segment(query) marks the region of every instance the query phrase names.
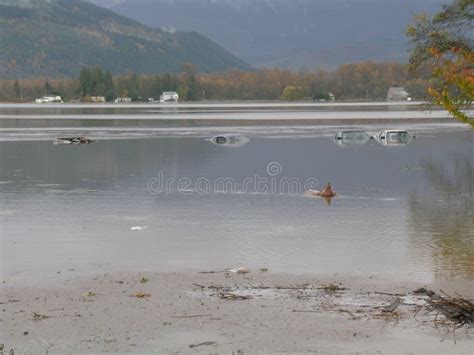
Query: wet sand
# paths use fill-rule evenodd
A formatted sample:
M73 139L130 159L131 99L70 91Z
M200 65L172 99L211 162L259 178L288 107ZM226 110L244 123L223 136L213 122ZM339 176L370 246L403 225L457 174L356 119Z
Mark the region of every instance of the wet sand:
M16 354L89 353L119 352L132 353L211 353L243 354L254 353L382 353L471 353L474 346L474 329L464 327L455 331L442 324L435 325L435 314L427 313L424 298L411 292L425 285L435 291L443 290L450 294L458 294L469 299L474 299L474 283L469 281L456 281L427 285L412 283L396 283L375 278L349 279L336 275L321 277L274 274L270 271L251 270L247 275L221 272L206 274L197 272L181 273L106 274L93 277L80 276L74 269L62 272L57 282L35 286L24 286L19 280L7 279L1 284L0 303L0 335L6 350L14 349ZM398 294L404 302L393 312L383 312L384 308L392 303Z

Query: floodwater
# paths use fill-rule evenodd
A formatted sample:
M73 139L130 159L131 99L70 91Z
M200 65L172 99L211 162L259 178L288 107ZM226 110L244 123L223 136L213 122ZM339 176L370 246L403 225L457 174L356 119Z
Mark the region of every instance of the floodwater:
M0 105L0 220L1 274L4 279L39 282L67 276L71 269L86 274L120 271L209 271L242 266L286 273L375 277L398 281L429 282L436 279L474 280L474 131L436 111L429 117L417 107L329 106L256 106L217 105L175 106L170 114L167 108L129 105L120 109L104 107L104 112L78 105L50 112L50 107ZM407 145L385 145L373 140L351 144L341 144L333 140L334 133L343 128L362 129L372 135L387 128L406 128L417 137ZM339 195L331 201L303 195L307 187L322 188L329 180ZM97 139L93 145L53 145L54 137L79 135ZM210 139L219 133L233 136L232 144L217 145ZM195 120L187 115L199 115Z

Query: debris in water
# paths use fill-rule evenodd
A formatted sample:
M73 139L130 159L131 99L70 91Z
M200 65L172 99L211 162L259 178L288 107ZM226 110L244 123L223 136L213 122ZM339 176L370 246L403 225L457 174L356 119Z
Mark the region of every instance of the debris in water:
M413 292L414 294L426 296L428 305L428 312L436 312L435 322L438 322L438 316L440 315L444 316L446 320L455 324L458 328L466 325L469 326L474 326L474 302L461 298L454 298L442 291L443 295L439 295L432 291L424 288L421 288Z
M239 267L241 268L235 268L227 270L228 272L238 274L246 274L251 272L247 269L243 267Z
M92 291L90 291L83 293L82 296L85 297L93 297L97 295L96 293Z
M213 274L222 273L226 273L226 271L216 271L210 270L212 271L203 271L198 273L203 274Z
M145 283L149 282L149 279L147 277L143 277L140 279L140 283Z
M66 137L68 138L60 137L62 138L58 138L54 139L54 144L58 145L73 144L88 144L95 143L96 141L83 137Z
M262 268L261 267L260 272L265 273L263 272L267 272L270 270L267 268Z
M208 346L215 345L218 343L211 341L208 341L200 343L196 344L193 344L189 345L189 348L194 348L202 346Z
M140 298L140 299L149 298L151 297L151 294L148 294L144 292L140 292L136 293L133 297Z
M397 297L391 304L383 308L382 311L383 312L387 313L391 313L395 311L402 303L403 305L403 301L402 299Z
M141 231L149 228L147 227L149 226L133 226L135 227L131 227L131 231Z
M195 318L207 317L211 317L213 315L211 314L204 314L200 315L190 315L178 316L174 316L170 318L180 319Z
M232 293L226 290L220 290L218 294L219 298L229 300L248 300L253 298L252 296L246 295L240 295Z
M209 140L216 145L230 147L239 147L243 146L249 142L249 138L248 138L241 134L222 134L224 135L219 135L214 137Z
M50 316L44 315L36 312L32 312L33 314L33 320L38 321L38 320L42 320L51 318Z
M323 290L327 292L334 292L346 290L346 287L343 286L339 284L327 283L328 284L323 284L318 287L319 290Z

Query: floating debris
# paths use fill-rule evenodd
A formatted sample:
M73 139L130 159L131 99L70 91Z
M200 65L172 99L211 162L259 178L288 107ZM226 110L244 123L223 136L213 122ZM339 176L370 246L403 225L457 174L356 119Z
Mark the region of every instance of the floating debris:
M92 291L90 291L83 293L82 296L85 297L93 297L97 295L96 293Z
M228 269L227 271L231 273L240 274L246 274L251 272L247 269L243 267L241 267L239 268Z
M44 315L36 312L32 312L33 316L33 320L37 321L51 318L50 316Z
M143 277L140 279L140 283L145 283L149 282L149 279L147 277Z
M339 284L327 283L328 284L323 284L317 288L320 290L323 290L327 292L334 292L346 290L346 287L343 286Z
M208 341L200 343L196 344L193 344L189 345L189 348L194 348L202 346L208 346L215 345L218 343L211 341Z
M435 323L439 322L438 317L440 315L444 316L446 320L455 324L457 328L464 326L474 326L474 304L473 302L459 297L457 298L452 297L442 291L443 295L439 295L432 291L424 288L421 288L413 292L414 294L426 296L428 305L428 312L436 312Z
M403 304L403 299L397 297L391 304L387 306L382 309L382 312L388 313L392 313L393 312L402 304Z
M229 300L246 300L253 299L253 297L248 295L242 295L236 294L226 290L220 290L218 293L219 298Z
M134 297L142 299L146 298L150 298L151 296L152 295L144 292L139 292L132 296Z
M61 137L63 138L56 138L53 143L56 145L82 144L91 144L96 142L96 141L83 137L66 137L68 138Z
M133 226L135 227L131 227L130 230L133 231L140 231L148 229L148 226Z
M224 146L229 147L240 147L246 144L250 141L249 138L248 138L241 134L224 134L213 137L209 140L216 145Z

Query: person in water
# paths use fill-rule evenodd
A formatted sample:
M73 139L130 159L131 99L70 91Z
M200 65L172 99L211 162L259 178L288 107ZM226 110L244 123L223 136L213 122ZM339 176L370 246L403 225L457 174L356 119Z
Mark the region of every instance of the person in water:
M328 183L325 187L320 193L320 196L325 197L334 197L336 195L333 191L330 183Z
M306 193L308 194L316 196L320 196L326 198L331 198L336 196L336 193L334 192L333 191L330 183L328 183L324 188L322 191L312 190L310 190Z

